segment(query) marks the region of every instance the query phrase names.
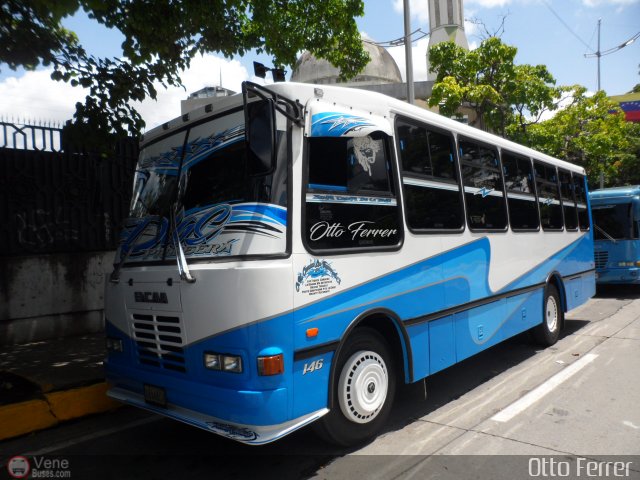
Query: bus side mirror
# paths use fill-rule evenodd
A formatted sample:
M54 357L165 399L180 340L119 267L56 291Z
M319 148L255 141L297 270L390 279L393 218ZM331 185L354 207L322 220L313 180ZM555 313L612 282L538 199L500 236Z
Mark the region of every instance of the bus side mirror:
M254 102L247 103L245 107L245 114L246 122L245 137L247 148L247 155L249 175L253 176L268 175L274 171L276 164L276 135L275 108L273 100L269 99L262 99Z

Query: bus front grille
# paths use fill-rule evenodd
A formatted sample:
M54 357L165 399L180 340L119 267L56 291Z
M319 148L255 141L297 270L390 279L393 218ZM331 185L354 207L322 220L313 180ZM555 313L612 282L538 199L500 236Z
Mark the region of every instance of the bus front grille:
M595 263L596 269L602 269L606 267L608 260L608 251L596 251L595 254Z
M132 314L133 333L137 348L137 355L140 364L185 373L186 365L183 346L184 342L181 325L179 317L162 315L140 314Z

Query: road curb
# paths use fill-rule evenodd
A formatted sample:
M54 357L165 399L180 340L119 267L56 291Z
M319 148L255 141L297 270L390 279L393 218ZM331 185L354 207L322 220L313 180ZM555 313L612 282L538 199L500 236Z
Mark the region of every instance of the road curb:
M48 393L44 395L44 399L35 399L7 405L0 406L0 440L4 440L54 426L61 422L93 414L112 410L122 405L106 396L107 385L104 381L92 385Z

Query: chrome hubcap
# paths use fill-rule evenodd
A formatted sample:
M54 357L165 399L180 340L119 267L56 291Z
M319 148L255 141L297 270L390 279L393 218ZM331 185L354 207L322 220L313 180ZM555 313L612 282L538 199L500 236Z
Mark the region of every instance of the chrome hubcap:
M359 351L350 357L345 364L340 376L338 386L340 408L345 417L354 422L362 424L372 421L379 413L386 400L388 388L388 376L387 367L382 357L373 351Z
M558 308L555 297L549 296L546 303L546 321L547 327L550 332L554 332L558 325Z

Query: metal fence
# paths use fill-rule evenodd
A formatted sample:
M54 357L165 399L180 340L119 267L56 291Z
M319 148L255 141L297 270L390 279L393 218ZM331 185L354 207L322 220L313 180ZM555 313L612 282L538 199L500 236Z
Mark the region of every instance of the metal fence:
M117 247L119 229L128 212L133 174L138 151L137 141L133 139L122 139L114 145L112 154L106 156L86 151L81 148L62 147L62 129L50 126L22 125L0 122L0 256L49 253L66 253L111 250Z
M39 125L15 123L12 122L0 121L0 148L11 148L27 150L34 150L56 152L62 151L62 131L61 126L51 122L47 123L43 122Z

